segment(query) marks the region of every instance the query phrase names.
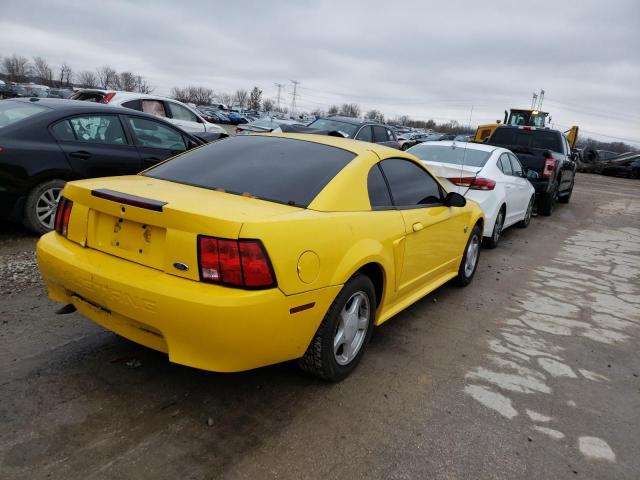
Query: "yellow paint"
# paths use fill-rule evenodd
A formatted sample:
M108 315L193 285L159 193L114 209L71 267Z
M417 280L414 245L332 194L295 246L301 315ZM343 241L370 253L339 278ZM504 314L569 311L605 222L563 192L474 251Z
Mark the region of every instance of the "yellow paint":
M415 157L400 151L367 143L325 136L281 134L289 137L336 146L354 152L356 156L305 209L139 176L130 176L69 182L63 194L74 202L67 239L53 232L43 236L38 243L38 260L51 299L63 303L73 303L85 316L120 335L147 346L167 353L173 362L213 371L239 371L302 357L322 319L345 282L362 267L373 262L382 269L384 282L375 324L383 322L456 275L469 234L463 227L477 223L483 217L479 206L470 200L465 208L434 207L403 210L372 211L368 200L367 174L381 159L406 158L425 168ZM266 290L244 290L199 282L196 239L198 234L229 238L258 238L263 242L273 265L279 287ZM90 190L102 188L167 202L162 213L92 197ZM289 309L314 302L314 307L291 315ZM176 261L188 265L188 271L174 268Z

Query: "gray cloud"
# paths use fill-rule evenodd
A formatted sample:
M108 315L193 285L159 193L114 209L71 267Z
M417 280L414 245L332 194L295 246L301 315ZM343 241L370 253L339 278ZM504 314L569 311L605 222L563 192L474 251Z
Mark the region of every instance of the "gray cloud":
M4 10L0 23L0 55L19 53L27 56L42 55L54 63L69 62L77 71L110 64L119 70L132 70L145 75L161 94L167 94L172 86L190 83L207 85L220 92L259 85L267 96L276 96L274 82L302 81L298 105L309 110L347 101L358 102L363 109L378 108L389 116L404 114L417 118L469 122L470 106L474 106L473 123L496 120L505 108L529 105L532 91L546 89L545 108L550 110L555 122L564 128L576 123L593 136L619 137L640 143L640 89L640 28L640 4L636 1L493 2L351 1L212 2L150 1L146 2L44 1L24 0Z

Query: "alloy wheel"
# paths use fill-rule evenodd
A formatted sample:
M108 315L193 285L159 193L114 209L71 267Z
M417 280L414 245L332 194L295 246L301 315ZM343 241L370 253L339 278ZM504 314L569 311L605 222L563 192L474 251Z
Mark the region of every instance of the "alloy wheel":
M347 365L357 356L364 342L369 326L370 310L370 304L368 295L362 291L358 291L351 296L342 309L334 337L333 347L335 360L340 365Z
M36 215L40 223L45 227L50 230L54 228L55 214L62 190L61 188L50 188L42 192L36 203Z
M466 258L464 270L467 277L469 277L473 274L478 260L480 248L480 243L479 239L477 235L473 235L469 242L466 253Z

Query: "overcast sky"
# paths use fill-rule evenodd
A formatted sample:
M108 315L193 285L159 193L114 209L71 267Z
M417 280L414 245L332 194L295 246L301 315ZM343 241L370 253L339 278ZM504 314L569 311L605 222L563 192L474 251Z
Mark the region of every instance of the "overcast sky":
M306 110L325 109L332 104L355 102L365 111L374 107L391 117L405 113L413 118L468 123L473 105L472 125L502 118L505 107L530 107L532 91L545 90L544 109L550 111L555 125L564 128L577 123L587 135L606 140L622 139L640 144L640 0L552 1L387 1L190 1L40 1L22 0L3 7L0 19L0 55L43 56L56 65L66 60L76 72L108 64L120 71L128 69L146 77L159 94L168 94L172 86L190 84L208 86L219 92L259 86L267 97L276 98L275 82L287 84L282 101L291 104L291 79L300 81L298 105Z

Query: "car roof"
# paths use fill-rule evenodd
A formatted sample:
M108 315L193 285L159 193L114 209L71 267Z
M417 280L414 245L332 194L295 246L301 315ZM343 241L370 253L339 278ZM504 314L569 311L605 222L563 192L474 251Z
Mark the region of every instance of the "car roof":
M480 143L466 142L457 142L454 140L447 140L445 141L432 141L424 142L419 145L424 145L445 146L452 147L454 143L457 148L469 149L488 152L492 152L499 149L502 150L506 150L506 149L490 145Z
M84 101L64 99L54 98L48 98L35 97L31 98L8 99L5 101L10 101L26 103L31 103L35 105L46 107L50 109L58 111L60 110L77 111L96 110L114 113L141 114L145 116L150 116L148 114L127 108L118 106ZM152 115L151 118L159 118Z
M374 143L355 140L348 138L327 135L288 133L260 133L259 135L263 135L302 140L335 147L343 149L358 155L371 151L377 154L382 158L393 156L403 158L407 157L400 150Z
M339 121L344 123L348 123L353 125L357 125L372 124L384 126L388 126L377 121L373 120L366 119L366 120L356 118L337 115L332 115L325 117L319 119L327 119Z

